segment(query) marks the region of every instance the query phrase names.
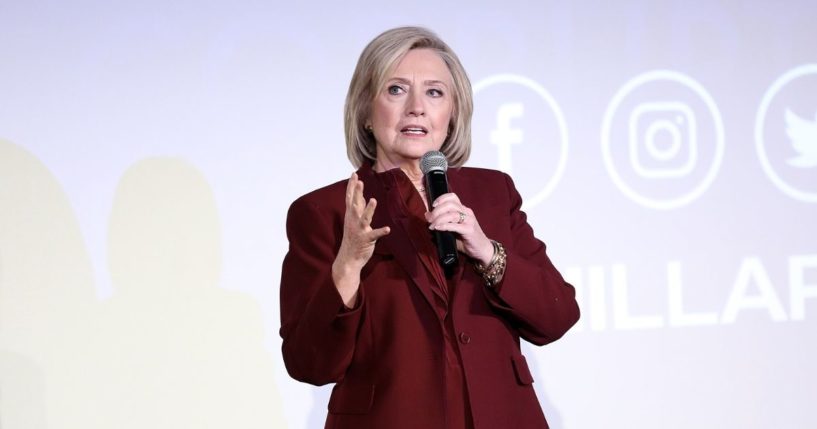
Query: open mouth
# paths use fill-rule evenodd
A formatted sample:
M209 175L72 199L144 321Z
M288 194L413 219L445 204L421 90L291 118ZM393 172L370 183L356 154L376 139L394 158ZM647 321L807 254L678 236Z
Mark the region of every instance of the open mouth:
M426 128L418 126L407 126L401 129L401 133L412 136L425 136L428 132Z

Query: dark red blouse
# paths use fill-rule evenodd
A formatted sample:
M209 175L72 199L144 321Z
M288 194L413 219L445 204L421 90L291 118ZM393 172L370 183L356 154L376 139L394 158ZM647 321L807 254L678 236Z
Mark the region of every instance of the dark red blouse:
M456 279L460 278L460 270L464 269L465 259L461 254L456 272L449 278L445 277L444 272L438 261L436 247L424 216L427 209L418 191L408 177L399 169L394 169L376 175L382 180L390 180L399 193L399 199L402 203L401 208L409 219L411 239L418 250L420 258L425 268L429 270L437 281L431 288L435 299L435 310L438 315L445 342L444 346L445 376L440 382L440 388L446 390L446 429L472 429L473 425L467 398L468 393L464 378L458 344L450 314L450 304L456 291Z

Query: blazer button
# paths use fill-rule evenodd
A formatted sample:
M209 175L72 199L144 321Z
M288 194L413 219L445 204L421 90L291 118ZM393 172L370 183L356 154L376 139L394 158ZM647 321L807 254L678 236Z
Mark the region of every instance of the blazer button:
M471 338L467 333L463 332L462 331L459 335L459 339L461 343L465 344L469 344L471 342Z

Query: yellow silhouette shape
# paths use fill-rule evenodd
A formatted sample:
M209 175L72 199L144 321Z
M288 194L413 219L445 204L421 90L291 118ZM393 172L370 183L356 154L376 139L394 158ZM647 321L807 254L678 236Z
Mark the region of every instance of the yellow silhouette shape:
M92 325L95 302L91 266L74 212L56 179L35 157L12 143L0 140L0 425L3 429L32 428L80 427L72 417L88 404L81 400L87 381L86 375L74 371L88 356L84 348Z
M250 297L218 287L221 259L220 225L212 192L202 175L190 165L178 159L159 158L140 161L125 173L118 187L109 224L109 264L114 290L113 298L98 304L94 296L91 266L73 211L54 177L34 157L12 144L0 141L0 426L4 429L75 428L285 428L274 378L273 359L263 345L264 335L260 309Z

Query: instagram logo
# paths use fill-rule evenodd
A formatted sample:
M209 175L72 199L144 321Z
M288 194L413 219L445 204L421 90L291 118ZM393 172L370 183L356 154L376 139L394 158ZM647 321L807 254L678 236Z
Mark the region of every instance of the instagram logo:
M658 70L639 75L627 82L615 95L606 110L602 126L601 142L605 166L613 182L626 196L640 205L661 210L673 209L686 205L702 195L714 180L720 167L724 151L724 133L720 113L712 98L702 85L686 75L674 71Z
M682 177L691 173L694 169L697 156L697 141L695 117L690 107L684 103L674 102L649 102L639 104L632 110L629 120L629 143L630 161L635 172L643 178L663 178Z

